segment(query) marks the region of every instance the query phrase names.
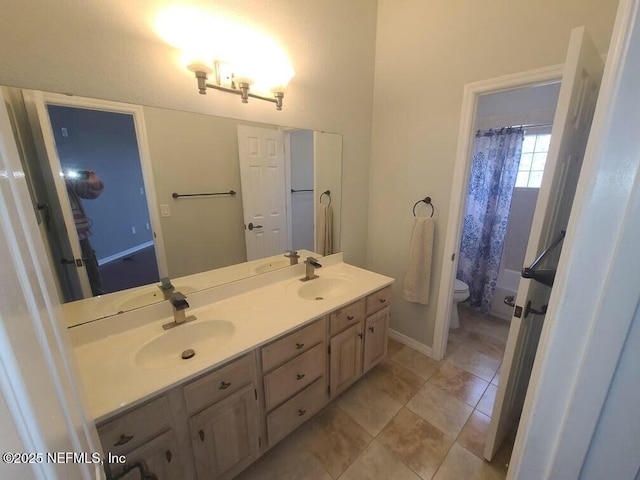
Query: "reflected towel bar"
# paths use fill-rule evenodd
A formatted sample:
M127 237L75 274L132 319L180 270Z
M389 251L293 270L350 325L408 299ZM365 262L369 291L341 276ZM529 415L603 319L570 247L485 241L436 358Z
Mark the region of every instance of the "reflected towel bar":
M295 189L291 189L291 193L308 192L314 192L314 190L312 189L303 189L297 190Z
M175 199L182 197L206 196L219 196L224 195L235 196L236 192L232 190L226 192L204 193L184 194L172 193L172 197Z

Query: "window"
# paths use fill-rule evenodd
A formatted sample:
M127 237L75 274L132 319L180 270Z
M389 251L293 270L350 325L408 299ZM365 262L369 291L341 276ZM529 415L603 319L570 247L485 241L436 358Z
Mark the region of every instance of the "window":
M523 144L515 187L540 188L542 178L550 142L551 133L525 134Z

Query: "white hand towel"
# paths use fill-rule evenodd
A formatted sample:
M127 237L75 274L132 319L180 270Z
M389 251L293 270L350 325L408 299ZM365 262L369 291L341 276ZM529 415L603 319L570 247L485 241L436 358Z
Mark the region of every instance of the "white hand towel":
M317 242L317 253L318 253L324 256L329 255L333 253L332 236L333 222L332 207L327 204L321 204L318 210Z
M403 297L407 301L429 305L430 282L435 221L430 217L416 217L411 236L409 251L408 265L404 280Z

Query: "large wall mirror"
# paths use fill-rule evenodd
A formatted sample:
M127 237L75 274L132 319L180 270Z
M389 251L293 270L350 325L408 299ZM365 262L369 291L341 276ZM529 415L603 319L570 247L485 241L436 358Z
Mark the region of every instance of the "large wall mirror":
M76 325L165 300L167 293L161 287L161 279L168 278L175 289L185 294L291 265L294 260L284 254L293 249L302 257L335 253L340 247L342 135L172 110L4 87L2 91L24 167L34 208L69 325Z

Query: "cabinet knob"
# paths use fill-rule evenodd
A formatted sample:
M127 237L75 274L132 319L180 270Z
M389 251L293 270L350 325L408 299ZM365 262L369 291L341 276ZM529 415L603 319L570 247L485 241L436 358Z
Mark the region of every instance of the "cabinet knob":
M198 433L201 441L204 441L205 436L205 432L203 430L199 430L199 432Z
M356 317L352 316L347 316L347 320L350 321L351 321Z
M300 349L304 347L305 344L303 343L296 343L296 349Z
M299 409L298 412L298 416L302 416L306 414L306 409Z
M359 333L357 334L360 339L363 339L363 333Z
M383 304L386 302L386 299L379 299L379 301L382 305Z
M220 386L219 384L219 389L223 390L228 388L231 384L230 382L221 381Z
M374 333L374 327L372 326L370 326L369 329L371 333Z
M120 446L124 445L130 441L134 438L134 436L130 436L122 433L119 439L114 445L115 446Z
M297 374L296 377L297 380L300 380L304 378L305 376L305 374Z
M171 463L172 458L172 454L171 450L167 450L165 453L165 456L168 463Z

